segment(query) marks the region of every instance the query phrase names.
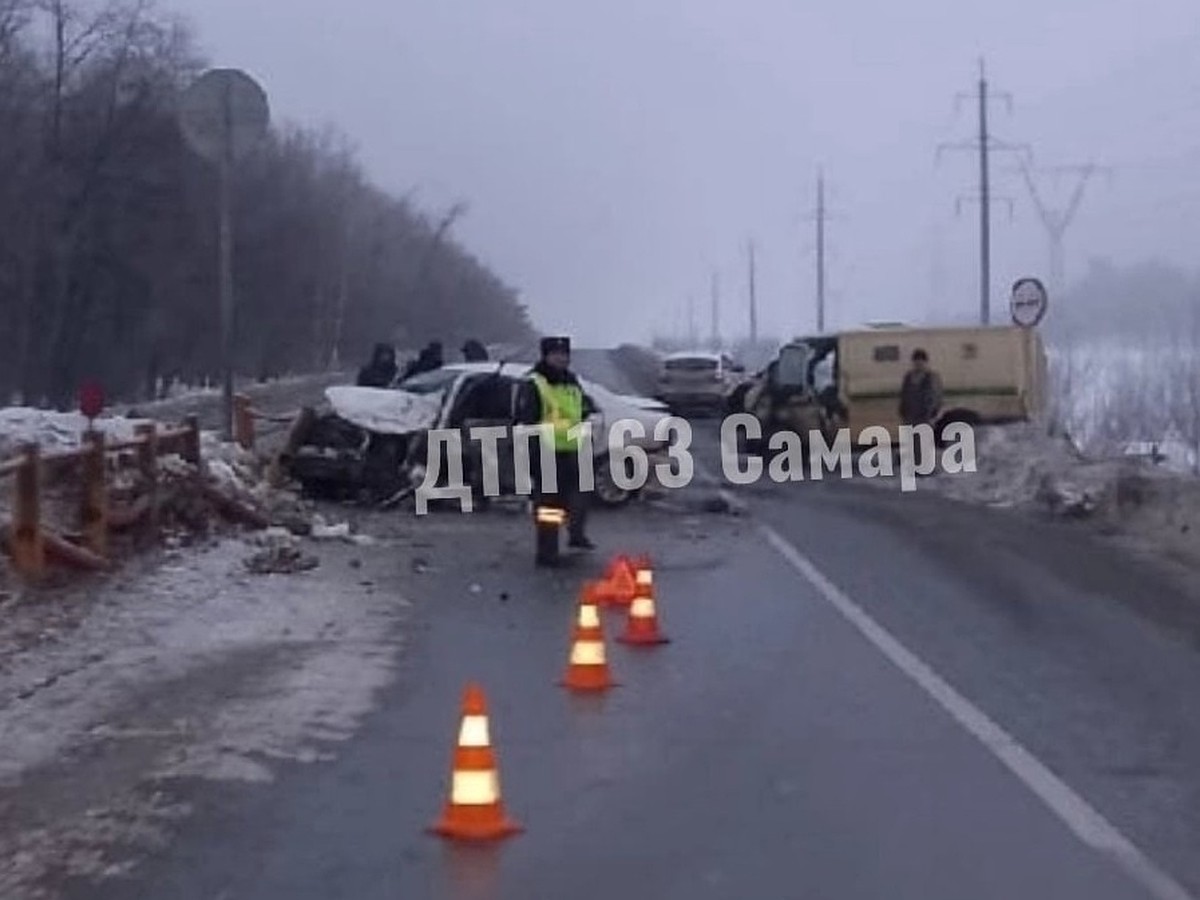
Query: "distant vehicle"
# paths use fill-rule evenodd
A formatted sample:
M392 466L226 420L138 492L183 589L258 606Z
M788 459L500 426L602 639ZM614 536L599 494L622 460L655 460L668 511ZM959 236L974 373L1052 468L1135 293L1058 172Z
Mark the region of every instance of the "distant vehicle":
M476 426L511 425L515 419L515 406L521 382L528 378L532 363L462 362L415 375L386 389L337 386L325 391L331 407L312 427L288 462L291 474L316 493L352 493L366 488L376 495L389 496L413 481L423 480L428 451L427 432L432 429L466 429ZM593 420L593 444L596 500L607 506L622 506L637 494L619 487L611 479L607 436L613 423L632 419L641 425L644 437L628 436L626 442L654 454L666 448L668 441L655 439L655 425L669 413L666 407L653 399L620 395L581 377L581 384L601 410ZM501 439L498 444L501 495L515 493L512 440ZM465 475L482 498L480 447L464 434ZM444 457L441 472L447 471Z
M679 352L668 355L663 361L658 383L657 397L669 406L673 413L701 412L718 413L725 409L730 394L736 386L745 370L727 354L718 352Z
M796 338L783 347L766 369L731 395L728 412L750 412L762 422L764 441L773 430L786 429L805 437L814 430L821 431L830 442L840 428L847 428L856 441L864 429L873 426L886 427L894 442L898 439L900 386L914 348L927 350L931 366L942 376L944 403L935 433L953 421L977 425L1027 421L1045 410L1047 383L1046 353L1038 331L1014 326L921 328L879 327L822 336Z

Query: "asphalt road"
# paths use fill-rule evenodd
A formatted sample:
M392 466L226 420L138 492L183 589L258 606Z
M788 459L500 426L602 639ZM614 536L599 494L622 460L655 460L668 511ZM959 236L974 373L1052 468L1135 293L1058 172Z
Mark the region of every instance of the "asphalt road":
M670 509L638 508L596 516L593 531L602 550L653 553L667 646L637 652L609 642L618 689L585 702L560 689L576 590L602 566L606 552L555 574L532 569L525 522L497 513L477 516L457 544L430 550L433 567L401 644L401 669L366 728L329 763L286 769L274 784L216 791L209 784L173 786L199 809L177 840L128 882L75 886L77 898L212 900L439 898L886 898L890 900L1098 900L1188 896L1166 872L1194 890L1200 885L1200 700L1196 641L1145 610L1144 595L1160 610L1172 588L1153 571L1067 530L853 483L762 484L735 492L750 513L736 518L680 511L716 486L693 484ZM478 679L488 693L506 806L527 831L493 848L462 848L424 833L443 804L463 684ZM709 472L720 472L712 426L697 426L697 456ZM601 358L587 373L606 380ZM621 624L607 617L610 639Z

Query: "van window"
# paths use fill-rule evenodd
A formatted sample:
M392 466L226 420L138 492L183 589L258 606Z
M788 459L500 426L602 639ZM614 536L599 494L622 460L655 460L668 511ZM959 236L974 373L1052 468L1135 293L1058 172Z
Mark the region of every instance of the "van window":
M802 387L807 385L807 365L812 353L808 346L802 344L783 348L779 354L775 380L777 384L792 387Z
M684 357L666 360L663 367L669 371L689 371L693 372L714 371L719 367L716 358L706 357Z
M879 345L874 348L873 355L874 362L896 362L900 360L900 349L898 345Z

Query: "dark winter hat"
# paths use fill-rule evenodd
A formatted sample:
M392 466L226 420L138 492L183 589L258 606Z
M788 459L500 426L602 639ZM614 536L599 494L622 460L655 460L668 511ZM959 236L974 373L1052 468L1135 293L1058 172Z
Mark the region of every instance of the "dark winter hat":
M542 338L540 344L541 354L545 356L555 352L560 352L569 354L571 349L569 337L560 336Z
M918 348L913 351L911 358L912 361L928 361L928 353L923 349Z

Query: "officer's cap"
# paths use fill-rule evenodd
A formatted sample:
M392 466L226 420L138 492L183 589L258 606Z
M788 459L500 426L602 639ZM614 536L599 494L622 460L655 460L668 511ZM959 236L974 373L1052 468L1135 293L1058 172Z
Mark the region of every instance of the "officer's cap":
M545 356L556 352L560 352L569 354L571 349L569 337L562 336L542 337L540 344L541 354Z

